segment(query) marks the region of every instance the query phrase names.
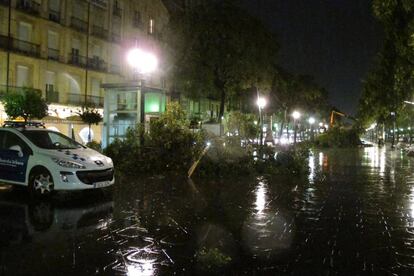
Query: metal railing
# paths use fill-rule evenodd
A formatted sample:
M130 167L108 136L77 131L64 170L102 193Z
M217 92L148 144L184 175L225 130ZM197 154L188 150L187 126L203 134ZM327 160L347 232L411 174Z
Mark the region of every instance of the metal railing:
M93 35L100 38L105 39L105 40L108 39L108 30L105 30L103 27L94 25L92 27L92 35Z
M67 104L73 105L77 105L80 106L84 104L85 100L85 96L80 94L76 94L70 93L68 94L67 95Z
M15 38L11 38L10 44L13 51L18 52L23 54L32 56L36 57L40 57L40 45L32 43L27 41L21 40Z
M57 91L46 91L46 101L49 103L59 103L59 92Z
M86 57L71 53L70 52L68 59L68 64L77 65L75 66L83 67L85 68L87 64L86 59Z
M40 4L32 0L18 0L16 6L16 8L25 12L35 15L39 15L40 13Z
M103 107L104 103L104 98L100 96L87 95L87 101L88 105L93 105L95 107Z
M48 14L48 19L51 21L58 23L60 23L61 19L60 13L59 11L55 11L51 9L49 9Z
M90 69L98 71L107 72L108 68L107 69L107 65L105 61L96 57L93 57L88 59L87 67Z
M58 61L60 60L59 50L51 48L48 48L48 59Z
M83 20L73 16L71 18L71 23L70 25L72 28L81 32L87 32L88 30L88 26L87 22Z

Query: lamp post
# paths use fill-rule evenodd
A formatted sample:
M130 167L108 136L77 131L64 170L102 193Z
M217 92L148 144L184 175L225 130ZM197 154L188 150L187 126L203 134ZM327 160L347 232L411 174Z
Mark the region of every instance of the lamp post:
M310 124L311 136L311 141L315 140L314 139L313 125L314 125L316 121L315 120L313 117L310 117L308 120L309 126Z
M154 54L150 53L138 48L133 48L128 51L127 56L127 61L129 65L133 68L138 75L140 80L140 122L145 124L145 99L144 82L145 82L144 78L146 74L149 74L156 70L158 66L158 59Z
M294 145L296 145L297 131L297 121L301 116L300 112L296 111L295 110L292 114L292 116L294 120Z
M259 109L260 133L260 141L259 145L262 146L263 144L263 118L262 109L266 106L267 102L265 98L259 97L258 98L256 103Z

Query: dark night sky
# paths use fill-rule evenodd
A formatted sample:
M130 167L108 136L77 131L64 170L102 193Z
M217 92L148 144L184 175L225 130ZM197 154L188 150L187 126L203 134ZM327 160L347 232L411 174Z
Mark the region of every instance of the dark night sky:
M372 16L371 7L371 1L367 0L244 0L245 5L252 14L261 18L276 34L281 46L279 57L280 64L291 73L313 75L319 84L329 90L330 102L344 112L355 113L361 89L361 81L373 65L373 60L382 43L382 32L381 27Z

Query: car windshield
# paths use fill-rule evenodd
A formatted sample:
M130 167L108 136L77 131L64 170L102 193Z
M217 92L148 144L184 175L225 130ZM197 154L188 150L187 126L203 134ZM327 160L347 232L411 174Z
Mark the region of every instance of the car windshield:
M75 141L57 132L51 131L27 130L21 132L33 143L37 146L44 149L73 149L82 148L83 146Z

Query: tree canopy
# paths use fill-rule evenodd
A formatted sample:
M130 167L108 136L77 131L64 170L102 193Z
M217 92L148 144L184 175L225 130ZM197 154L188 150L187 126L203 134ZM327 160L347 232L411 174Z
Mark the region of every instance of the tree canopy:
M22 90L11 93L6 94L2 100L3 101L6 114L12 119L17 119L15 118L22 117L26 121L34 118L41 119L48 115L48 107L46 101L42 98L39 92L29 88L22 88Z
M375 67L368 75L365 80L359 107L359 116L363 122L369 123L375 120L382 123L391 118L391 112L398 114L403 111L404 104L404 100L412 100L413 96L412 91L414 87L413 79L414 65L414 2L410 0L373 0L373 12L376 17L383 26L385 39L383 47L377 58Z
M254 86L264 88L270 88L274 71L278 46L274 37L263 25L263 24L230 1L208 1L203 7L188 11L184 14L179 14L171 19L170 28L167 36L171 50L172 75L177 89L186 95L192 97L206 96L220 100L220 119L223 114L226 102L238 91Z

